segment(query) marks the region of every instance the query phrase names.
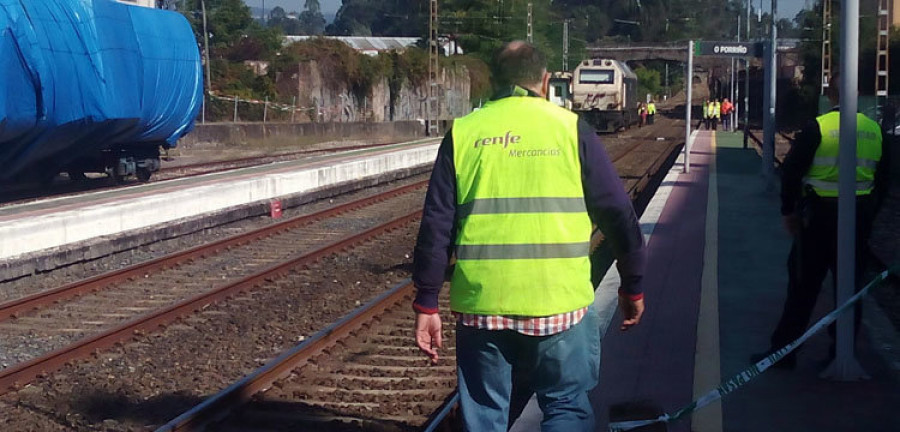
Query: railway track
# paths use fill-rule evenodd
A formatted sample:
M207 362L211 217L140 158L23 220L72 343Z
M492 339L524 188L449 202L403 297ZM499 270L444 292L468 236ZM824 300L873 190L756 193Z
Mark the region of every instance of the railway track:
M0 396L0 423L10 430L63 430L67 431L108 430L146 430L148 426L163 424L288 349L297 341L302 341L368 300L387 290L408 275L409 245L415 237L417 211L370 230L364 235L335 242L316 252L319 257L309 256L276 266L207 296L184 302L166 316L142 317L140 325L123 326L99 344L67 348L67 352L46 356L31 369L39 376L17 391ZM77 350L76 357L65 356Z
M334 300L318 304L336 317L322 318L318 309L291 309L297 298L282 300L285 286L309 285L309 273L283 269L285 276L262 276L218 297L232 296L229 301L211 307L212 299L195 299L170 316L148 319L140 329L120 327L121 332L93 346L79 348L81 357L94 352L92 360L72 363L72 359L40 364L31 369L32 379L18 379L18 383L33 382L32 386L0 399L0 411L10 411L11 425L47 424L47 412L70 411L85 413L83 418L54 419L65 430L95 430L102 422L105 428L121 421L123 430L162 424L195 405L232 383L291 346L273 347L293 339L290 322L308 316L313 321L333 322L354 307L332 308L333 302L346 305L347 299L327 290L331 278L357 277L356 286L366 287L371 282L363 273L370 272L371 263L355 270L342 257L346 251L327 259L331 264L317 267L316 273L328 273L315 295L303 294L307 302L326 297ZM272 429L297 430L292 424L301 424L324 430L381 430L412 430L433 422L428 419L452 397L454 368L449 358L443 368L429 368L410 341L412 316L407 297L396 306L386 308L388 314L363 326L367 330L351 332L319 354L308 356L302 368L282 370L269 391L259 394L243 409L213 430L253 430L265 417L273 420ZM81 392L106 394L111 391L127 399L112 408L85 410ZM416 215L406 215L411 218L402 223L406 243L389 242L362 255L391 250L409 250L415 230L409 224ZM257 329L228 336L235 324L255 319ZM268 318L278 308L290 310L300 317ZM9 378L9 368L0 375L3 392L17 380ZM33 378L66 364L60 372L35 382ZM616 158L618 170L631 158L628 151ZM188 316L160 330L158 322L172 322L175 316ZM223 354L217 344L241 345ZM634 192L642 183L626 181L626 187ZM306 323L300 327L319 330L322 326ZM445 341L453 341L452 331L446 332ZM248 388L240 392L246 399L252 391ZM179 395L177 402L170 402L172 393ZM375 406L385 405L385 410L374 412ZM302 408L302 414L283 414ZM331 254L347 246L333 246ZM116 342L137 337L134 343ZM266 286L280 285L280 292ZM408 391L411 397L396 396ZM187 347L192 342L202 348ZM272 294L277 300L264 300ZM183 347L173 350L165 345Z
M411 342L414 314L409 305L414 295L412 283L407 280L269 363L196 407L159 428L157 432L189 431L204 428L225 432L240 431L316 430L323 432L356 430L385 431L430 430L445 419L455 401L455 350L452 332L447 331L440 365L432 366ZM443 298L441 308L445 311L449 309L449 301ZM452 323L452 316L446 315L443 320Z
M448 425L453 419L447 417L456 403L454 338L452 332L445 329L444 341L451 342L442 352L442 365L430 366L412 343L414 315L408 306L414 294L412 283L406 282L365 307L354 312L308 341L293 348L268 364L159 428L156 432L175 432L207 429L227 432L248 431L316 430L324 432L373 430L380 431L431 431ZM661 175L660 168L673 157L677 144L669 143L666 150L654 155L652 162L638 181L628 182L626 187L633 200L648 199L646 186ZM645 159L648 153L633 144L612 158L618 162L627 157ZM445 314L449 308L444 298L440 307ZM443 316L444 322L453 322L452 316Z
M0 349L13 353L18 347L40 341L46 351L69 349L70 345L83 338L94 339L112 326L142 316L152 315L194 296L202 297L207 292L214 292L252 275L259 270L296 257L321 257L320 246L345 238L353 239L355 233L376 227L380 223L420 207L425 182L419 182L312 214L291 219L274 225L166 256L140 264L9 302L0 305L0 330L5 336L0 343ZM24 380L19 365L0 372L0 389Z

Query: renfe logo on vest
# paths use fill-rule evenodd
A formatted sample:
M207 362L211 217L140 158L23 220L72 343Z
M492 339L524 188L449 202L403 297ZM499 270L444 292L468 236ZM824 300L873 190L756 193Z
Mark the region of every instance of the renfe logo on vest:
M516 144L521 140L521 136L517 135L511 135L511 131L507 131L505 136L501 136L476 139L474 143L474 147L493 145L502 145L504 149L510 144Z

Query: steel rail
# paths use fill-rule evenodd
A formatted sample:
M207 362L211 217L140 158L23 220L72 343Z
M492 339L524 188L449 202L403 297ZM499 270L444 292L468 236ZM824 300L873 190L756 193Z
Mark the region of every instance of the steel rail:
M259 369L157 429L156 432L179 432L200 430L207 424L221 419L234 409L247 401L255 394L270 388L273 383L289 375L291 371L304 365L312 358L360 329L376 317L404 301L411 301L414 294L414 288L411 280L407 279L342 319L330 325L309 339L285 352Z
M173 267L191 260L215 254L221 251L265 238L286 230L292 229L393 198L426 186L428 181L421 181L372 196L336 206L314 213L289 219L266 227L233 236L211 243L198 246L154 259L149 261L106 273L59 287L0 304L0 321L12 318L23 313L84 294L101 290L110 285L134 278L141 277L151 272Z
M611 162L614 164L619 161L633 152L637 149L646 144L645 140L643 141L640 140L634 143L630 144L625 151L618 154L614 157L610 156Z
M434 432L438 430L450 430L446 427L441 428L450 420L451 415L456 409L460 398L458 390L454 390L445 400L443 404L433 414L429 419L425 426L422 428L423 432Z
M647 170L628 192L633 201L637 199L639 195L643 194L647 186L655 176L659 175L660 169L669 158L671 158L675 152L675 149L679 148L682 144L673 145L672 150L668 152L661 152Z
M421 217L421 211L416 211L360 233L350 235L303 255L282 263L272 266L257 273L143 316L100 334L95 335L68 346L22 364L0 371L0 396L35 379L58 369L68 362L87 356L94 352L131 339L138 334L149 332L162 325L238 293L250 290L280 277L295 268L308 265L324 257L337 253L412 222Z

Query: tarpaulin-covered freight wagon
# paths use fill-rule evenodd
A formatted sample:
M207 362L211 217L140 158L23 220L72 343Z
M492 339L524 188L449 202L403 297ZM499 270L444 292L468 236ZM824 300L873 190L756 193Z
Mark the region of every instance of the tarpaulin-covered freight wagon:
M63 171L78 175L88 172L106 172L118 178L133 174L145 180L159 167L159 148L173 147L178 139L190 131L202 103L203 84L199 51L192 29L184 17L174 12L127 5L108 0L0 0L0 180L28 178L45 179Z

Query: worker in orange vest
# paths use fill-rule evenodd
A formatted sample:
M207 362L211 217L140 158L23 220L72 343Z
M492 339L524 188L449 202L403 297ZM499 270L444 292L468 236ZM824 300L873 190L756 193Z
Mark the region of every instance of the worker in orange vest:
M723 117L723 128L726 132L733 129L733 127L731 124L731 115L734 110L734 105L730 102L728 98L725 98L721 105L721 114Z

